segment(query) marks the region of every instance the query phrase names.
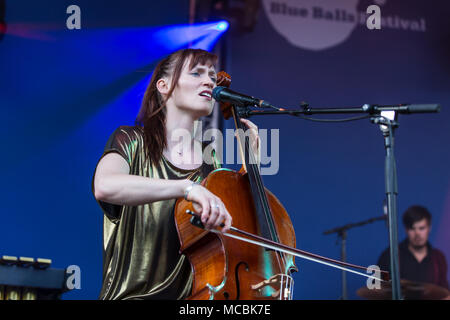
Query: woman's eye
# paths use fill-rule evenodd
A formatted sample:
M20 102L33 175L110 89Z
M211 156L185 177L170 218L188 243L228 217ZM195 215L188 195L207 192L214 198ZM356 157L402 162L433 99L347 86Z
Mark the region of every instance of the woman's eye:
M215 84L217 80L217 79L213 77L211 77L211 79Z
M197 72L193 72L190 74L198 76L201 75Z

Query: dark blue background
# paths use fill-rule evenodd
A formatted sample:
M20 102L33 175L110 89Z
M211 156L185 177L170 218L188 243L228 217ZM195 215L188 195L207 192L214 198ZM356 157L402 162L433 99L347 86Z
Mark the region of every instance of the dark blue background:
M173 40L173 33L158 33L160 27L187 23L188 1L130 1L112 1L107 5L90 1L6 1L6 17L10 31L23 30L20 34L7 34L0 44L0 102L3 118L1 137L2 153L2 213L0 239L0 254L52 258L54 267L63 268L73 264L81 266L82 288L63 295L67 299L96 299L101 286L102 250L102 213L91 193L91 180L94 168L110 133L119 125L132 124L155 61L167 53L185 45L182 40ZM449 257L450 198L448 165L450 158L448 126L450 95L449 5L442 1L388 2L381 9L385 12L411 18L421 16L427 19L427 33L387 29L372 32L359 26L344 43L322 51L310 51L294 47L272 29L264 12L260 12L254 33L244 35L228 35L227 71L232 75L232 89L264 98L280 106L297 107L300 100L308 101L312 107L358 106L367 103L442 103L441 114L401 116L396 142L399 185L399 215L411 204L427 205L433 215L433 230L430 240ZM336 124L315 123L286 116L251 118L260 128L280 128L280 168L277 175L263 177L267 187L276 194L291 216L296 231L298 248L334 258L340 258L335 235L325 236L321 232L331 228L381 215L384 196L384 146L381 131L368 120ZM337 299L340 295L340 271L298 259L299 272L295 276L295 299ZM362 265L374 264L382 250L388 246L387 229L382 221L349 231L347 249L348 261ZM66 7L77 3L82 11L82 31L65 29ZM357 298L355 291L366 283L364 278L348 274L350 298ZM406 235L400 228L400 240Z

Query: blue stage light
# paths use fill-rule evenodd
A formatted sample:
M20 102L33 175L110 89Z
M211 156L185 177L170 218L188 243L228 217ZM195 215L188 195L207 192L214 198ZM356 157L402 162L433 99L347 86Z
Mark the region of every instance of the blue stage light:
M229 23L226 21L222 21L217 24L216 29L219 31L223 31L223 32L227 30L229 26Z

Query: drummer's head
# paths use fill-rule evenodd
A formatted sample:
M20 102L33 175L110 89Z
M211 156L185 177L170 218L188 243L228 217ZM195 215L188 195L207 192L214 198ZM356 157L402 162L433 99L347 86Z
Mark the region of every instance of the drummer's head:
M403 223L405 227L408 239L410 245L416 248L420 248L426 245L428 241L429 234L431 230L431 215L428 210L424 207L417 205L413 205L406 210L403 215Z

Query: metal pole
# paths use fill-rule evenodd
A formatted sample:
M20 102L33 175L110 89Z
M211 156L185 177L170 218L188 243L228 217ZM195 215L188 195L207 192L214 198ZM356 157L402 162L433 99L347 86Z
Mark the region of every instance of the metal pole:
M388 208L389 226L390 259L390 266L392 286L392 300L402 300L401 291L399 267L398 244L397 208L398 185L397 182L397 173L395 159L393 150L394 146L394 129L392 124L388 124L388 130L383 131L384 136L386 153L385 168L385 177L387 201Z
M344 230L343 231L339 233L339 234L341 238L341 261L346 262L346 244L347 232L348 231ZM342 295L341 299L343 300L347 300L348 298L347 288L346 273L345 271L342 271Z

